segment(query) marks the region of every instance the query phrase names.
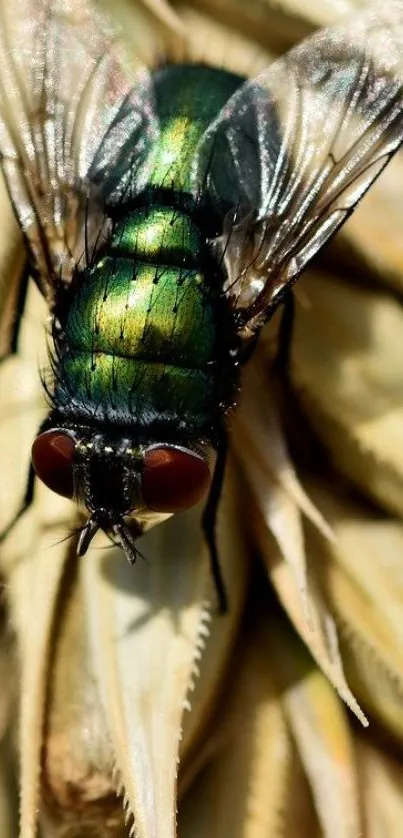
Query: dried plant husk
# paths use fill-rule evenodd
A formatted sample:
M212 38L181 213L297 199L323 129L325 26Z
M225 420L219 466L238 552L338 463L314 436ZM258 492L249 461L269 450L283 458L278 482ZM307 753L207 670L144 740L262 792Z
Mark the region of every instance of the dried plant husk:
M231 21L221 23L205 12L196 8L190 3L182 4L174 6L183 25L184 35L182 45L182 49L175 52L170 47L170 53L175 60L182 60L197 63L210 64L217 67L222 67L241 76L254 76L269 65L276 56L276 52L267 48L259 47L252 38L248 38L246 34L231 26Z
M300 592L301 600L308 618L306 559L303 541L302 516L306 516L329 540L333 537L330 527L310 500L299 481L289 454L277 408L273 399L271 383L264 375L258 360L248 366L243 377L242 394L232 425L232 442L250 487L256 505L269 531L274 535L285 560L293 572Z
M250 543L246 535L246 521L241 517L239 522L235 524L244 499L243 485L239 478L238 471L234 462L230 461L227 473L227 481L223 488L222 508L219 514L217 532L220 546L220 560L223 564L228 600L228 608L225 615L218 614L213 595L213 605L210 618L204 629L199 650L194 663L194 671L185 706L185 712L182 722L182 737L180 747L181 768L186 772L186 765L194 760L197 749L201 746L217 700L225 684L225 675L238 634L240 622L249 590L250 560Z
M96 834L101 838L124 835L124 821L121 803L116 794L116 785L113 777L114 755L107 724L97 687L89 649L84 604L84 592L80 577L83 569L72 554L67 563L57 607L47 681L46 717L43 734L44 745L42 758L43 772L41 783L42 792L41 821L44 836L84 836Z
M309 599L309 622L295 581L295 577L276 546L261 517L257 514L253 516L254 530L264 563L268 570L271 582L284 609L301 638L308 648L317 664L332 684L343 700L365 727L369 722L350 688L346 678L339 646L339 640L335 621L323 596L313 577L308 578L307 588Z
M325 543L311 528L306 529L307 549L311 566L317 577L338 629L341 654L349 682L369 717L384 727L389 736L393 736L401 749L403 742L402 714L403 686L402 623L401 618L403 597L401 571L403 544L403 525L401 521L389 519L346 496L339 496L324 485L310 482L308 491L332 524L336 535L334 544Z
M1 569L4 576L11 619L16 635L19 665L20 699L19 733L21 768L21 801L20 806L21 834L26 838L36 833L38 790L51 635L57 597L64 566L66 551L62 545L55 544L70 523L72 504L42 489L36 492L34 503L12 530L5 543L1 545ZM0 485L0 528L5 527L19 507L25 490L30 447L44 412L44 399L37 368L44 356L44 304L35 289L31 289L21 328L19 355L8 358L0 367L0 388L8 397L2 403L0 415L0 445L1 473L8 476Z
M195 0L194 5L225 24L245 33L257 43L282 51L288 48L296 41L305 37L318 27L328 25L334 22L340 17L354 10L359 5L359 0L341 0L337 2L333 0L309 0L301 3L296 0L256 0L247 4L241 0ZM175 2L175 7L179 4Z
M403 227L403 208L401 198L403 178L403 155L400 151L387 167L358 208L329 248L327 262L330 267L331 261L340 261L346 272L351 275L358 274L362 281L370 279L402 295L403 289L403 259L401 243L401 231Z
M96 662L96 673L115 751L117 775L124 791L125 804L135 817L136 835L153 836L173 835L175 830L176 778L184 709L192 705L191 690L211 620L219 619L222 624L213 633L202 656L206 658L206 678L189 713L199 713L199 717L185 726L184 750L191 749L194 736L202 726L211 698L218 689L220 675L236 625L245 588L244 554L239 529L228 521L234 522L230 479L223 493L217 535L219 552L234 612L220 619L210 610L216 607L211 581L207 550L200 525L200 510L174 518L151 531L141 542L141 549L147 558L133 573L122 556L113 551L91 555L85 567L86 611L89 616L92 653Z
M313 836L317 834L317 822L309 789L281 705L279 688L267 650L264 625L252 618L252 624L245 624L226 684L226 692L215 718L211 738L200 752L198 767L200 773L181 803L179 823L179 836L223 836L258 838L288 836Z
M401 826L403 815L402 777L403 765L393 754L369 741L359 737L357 741L357 754L363 792L362 796L365 827L365 835L369 838L398 838L401 833Z
M400 457L403 446L403 396L402 381L396 351L403 332L403 310L398 301L387 294L354 284L354 277L342 277L310 271L304 278L303 288L306 304L298 306L292 350L291 376L301 404L336 469L344 473L366 494L394 513L402 514L403 508L403 462Z
M175 827L175 785L184 706L189 688L194 678L211 620L212 627L202 659L199 688L185 717L192 720L185 725L183 744L187 750L191 747L195 733L203 728L203 715L214 700L233 633L237 623L245 589L245 560L233 536L220 538L224 569L231 570L229 593L233 607L226 617L218 618L208 611L205 595L212 594L207 561L198 561L194 551L195 522L193 515L187 521L175 519L151 532L141 543L147 560L133 572L118 550L93 550L86 563L81 565L73 604L68 605L54 651L50 689L51 698L45 743L45 785L50 808L58 808L58 821L87 823L88 828L102 822L108 837L123 828L122 800L118 804L114 791L122 795L129 832L134 819L136 834L153 835L169 834ZM223 515L227 514L231 491L227 488L223 503ZM203 597L197 602L200 578ZM190 545L194 555L185 554Z
M2 223L2 245L0 249L0 359L5 355L14 332L15 312L19 306L19 280L26 259L23 247L22 236L14 215L2 175L0 175L0 208Z
M345 709L328 680L318 668L277 607L267 609L265 624L265 646L275 674L281 687L281 702L303 766L309 781L324 838L351 838L361 833L362 823L358 790L358 781L352 735Z
M17 700L18 685L14 643L8 616L5 599L3 591L0 601L0 835L6 838L15 838L18 827L18 817L17 768L16 761L14 711Z

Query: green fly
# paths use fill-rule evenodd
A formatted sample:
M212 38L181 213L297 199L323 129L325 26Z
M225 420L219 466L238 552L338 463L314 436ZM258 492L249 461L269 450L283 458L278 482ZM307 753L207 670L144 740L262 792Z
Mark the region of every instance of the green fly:
M314 255L342 225L403 140L403 2L388 0L306 40L253 80L202 65L168 64L152 70L124 58L121 40L87 0L0 0L0 150L3 175L26 242L30 274L49 303L52 325L50 411L32 445L32 463L23 505L6 531L32 502L35 474L53 491L76 500L89 514L78 541L78 554L84 554L98 528L120 544L131 564L137 556L137 539L148 525L206 499L203 524L221 608L225 608L225 593L214 539L215 517L225 465L228 415L235 405L240 371L255 345L260 331Z

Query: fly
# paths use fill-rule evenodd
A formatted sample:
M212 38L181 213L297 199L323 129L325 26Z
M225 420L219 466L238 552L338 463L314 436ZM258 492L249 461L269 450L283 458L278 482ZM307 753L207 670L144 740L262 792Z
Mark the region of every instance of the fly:
M342 225L403 140L403 2L389 0L309 38L252 80L201 65L168 65L152 71L135 61L129 69L122 43L89 0L2 0L0 7L0 147L2 172L26 242L31 275L48 302L52 319L52 388L47 388L51 409L33 443L31 467L24 502L3 537L32 501L35 474L53 491L80 502L89 514L77 546L83 555L99 528L121 545L130 563L136 559L137 541L145 527L205 499L203 523L221 610L226 599L214 537L215 520L225 466L228 416L236 401L240 370L253 350L260 331L315 254Z

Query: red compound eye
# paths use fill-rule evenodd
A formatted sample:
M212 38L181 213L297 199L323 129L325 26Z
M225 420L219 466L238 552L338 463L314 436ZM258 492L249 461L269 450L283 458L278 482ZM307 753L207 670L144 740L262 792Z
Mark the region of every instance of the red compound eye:
M40 434L34 441L31 454L33 466L37 475L48 488L60 495L67 497L73 497L73 470L72 466L75 450L75 442L67 433L57 430L52 430Z
M161 512L175 512L187 509L198 503L206 493L210 483L210 473L207 463L202 457L191 451L185 451L168 447L153 448L145 452L142 479L142 492L144 500L149 509Z

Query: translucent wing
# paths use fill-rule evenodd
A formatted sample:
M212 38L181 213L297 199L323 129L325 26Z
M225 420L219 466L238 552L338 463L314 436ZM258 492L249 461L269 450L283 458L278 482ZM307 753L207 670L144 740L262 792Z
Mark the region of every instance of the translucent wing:
M1 165L16 213L28 243L38 285L52 305L57 288L69 282L75 266L83 256L85 247L92 249L101 235L105 204L117 203L128 191L135 193L140 186L144 161L157 129L153 111L150 79L146 69L132 63L125 68L123 46L92 5L85 0L0 0L0 153Z
M343 25L316 34L291 51L253 81L245 83L232 97L202 139L195 164L195 191L200 193L206 188L210 199L222 216L226 214L223 236L214 243L227 268L226 291L237 311L240 332L247 335L259 328L271 313L308 262L345 220L403 140L403 2L389 1L347 19Z

